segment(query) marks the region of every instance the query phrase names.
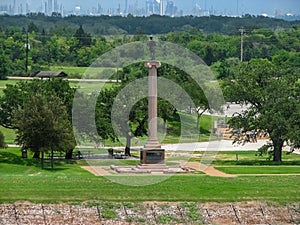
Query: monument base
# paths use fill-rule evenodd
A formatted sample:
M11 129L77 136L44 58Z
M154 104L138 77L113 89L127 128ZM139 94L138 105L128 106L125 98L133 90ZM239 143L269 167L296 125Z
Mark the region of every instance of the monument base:
M165 150L163 149L144 149L140 151L140 163L141 165L158 164L165 164Z

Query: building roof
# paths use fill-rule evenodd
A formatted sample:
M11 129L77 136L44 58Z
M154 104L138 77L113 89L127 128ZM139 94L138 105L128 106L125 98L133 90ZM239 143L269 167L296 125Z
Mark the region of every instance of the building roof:
M62 71L41 71L37 73L36 76L36 77L45 78L60 77L67 77L67 74Z

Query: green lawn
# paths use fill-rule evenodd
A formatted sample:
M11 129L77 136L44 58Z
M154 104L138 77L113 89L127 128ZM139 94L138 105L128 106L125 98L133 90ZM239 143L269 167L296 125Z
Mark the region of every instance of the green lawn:
M177 120L168 121L167 135L166 135L165 139L162 140L162 143L166 144L173 143L177 143L180 141L181 143L196 142L200 142L209 141L210 139L210 133L212 129L213 123L213 121L217 119L217 117L213 117L208 115L202 115L200 123L200 131L197 136L196 125L197 119L197 115L193 114L183 113L179 113L182 118L182 120L186 122L181 128L181 121ZM184 134L182 134L182 129L184 132Z
M173 176L163 182L147 186L136 187L123 185L115 183L104 177L97 177L79 167L86 164L84 160L76 161L56 161L54 170L47 169L43 170L40 169L38 160L20 158L20 151L16 148L10 148L0 151L0 202L4 203L19 201L28 201L40 203L76 203L92 201L130 201L134 202L147 201L180 201L213 202L251 201L255 200L270 201L281 203L296 202L300 202L300 181L299 176L290 176L282 177L278 176L258 177L248 177L226 178L210 177L203 175L181 175ZM138 176L138 180L149 180L149 176ZM133 178L131 177L122 176L118 179L127 181Z
M230 174L299 174L300 176L300 166L217 166L215 168L223 172Z
M300 166L300 155L296 154L290 154L286 152L282 152L282 160L284 160L280 163L269 160L268 155L259 156L257 151L226 151L222 152L218 152L218 154L215 159L213 163L213 165L218 166L230 166L234 165L245 166L250 166L271 165L295 165ZM236 160L237 158L236 157L238 156L238 160Z

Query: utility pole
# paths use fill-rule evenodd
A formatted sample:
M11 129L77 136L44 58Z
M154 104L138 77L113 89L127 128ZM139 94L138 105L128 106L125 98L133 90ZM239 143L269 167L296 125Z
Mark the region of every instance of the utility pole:
M26 75L28 74L28 54L30 46L29 45L28 30L26 32L26 40L25 47L26 57L25 61L26 59L25 63L25 67Z
M244 39L243 38L245 30L246 29L242 28L238 30L241 32L241 51L240 52L241 54L240 59L242 63L243 61L243 50L244 46L243 48L244 43Z

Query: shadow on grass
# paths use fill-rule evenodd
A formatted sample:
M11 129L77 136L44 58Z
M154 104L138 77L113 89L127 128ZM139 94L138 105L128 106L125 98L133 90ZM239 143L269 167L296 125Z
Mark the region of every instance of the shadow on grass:
M200 127L200 133L206 135L210 135L211 134L210 130L208 130L202 127Z
M49 166L45 167L43 170L47 171L54 172L64 171L68 169L69 168L59 168L55 167L58 165L55 165L54 168L52 168Z
M18 155L5 151L0 151L0 163L14 164L18 165L33 166L38 166L40 161L39 159L30 159L26 158L26 159L20 157L22 156L16 156Z
M41 161L40 159L28 158L23 158L13 153L9 152L5 150L0 150L0 163L12 164L16 165L29 166L41 167ZM55 168L51 169L50 164L50 160L45 159L44 161L45 169L44 167L45 170L54 171L60 171L68 169L65 165L84 165L87 163L83 160L79 160L81 161L76 160L56 159L54 161L54 167Z

